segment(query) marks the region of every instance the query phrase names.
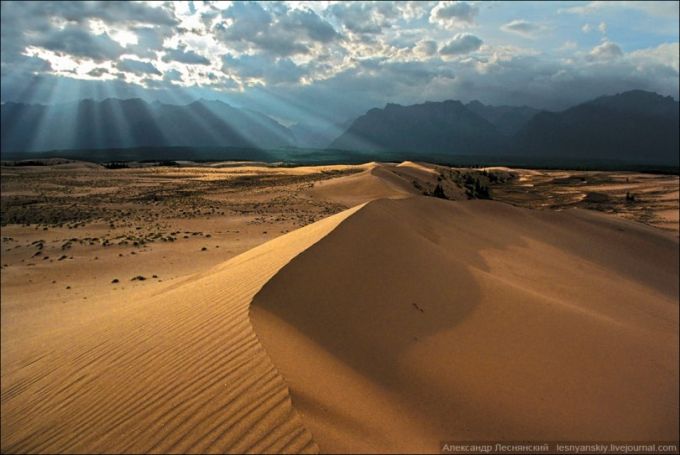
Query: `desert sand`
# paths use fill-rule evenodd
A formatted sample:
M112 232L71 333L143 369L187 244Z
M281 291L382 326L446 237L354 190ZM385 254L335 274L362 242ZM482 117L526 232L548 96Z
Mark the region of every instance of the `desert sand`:
M678 436L678 244L673 237L636 224L585 211L570 213L534 212L488 201L453 202L421 197L398 200L380 200L369 203L276 274L255 297L252 312L255 329L268 354L290 386L293 403L321 449L328 452L437 451L441 440L675 440Z
M193 167L106 170L69 163L43 169L2 168L3 216L2 243L2 452L437 452L441 441L485 439L678 440L678 236L672 225L662 228L582 208L536 210L495 201L469 200L455 170L414 163L288 169L259 166ZM677 206L677 176L656 199ZM31 209L25 202L55 206L54 213ZM492 195L517 195L517 187L492 189ZM424 196L440 185L449 200ZM78 202L79 218L63 220L63 215Z

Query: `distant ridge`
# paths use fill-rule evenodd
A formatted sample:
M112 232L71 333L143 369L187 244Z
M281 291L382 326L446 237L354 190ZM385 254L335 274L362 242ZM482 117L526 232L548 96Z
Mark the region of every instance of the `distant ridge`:
M421 160L443 163L614 168L637 166L676 169L679 164L679 103L672 98L641 90L634 90L615 95L600 97L559 112L540 111L529 106L490 106L474 100L465 104L459 101L427 102L409 106L388 103L383 109L374 108L352 121L331 124L322 119L317 122L296 124L286 127L260 112L233 107L220 101L199 100L182 106L132 99L85 100L75 103L50 106L9 103L2 103L2 135L1 148L3 159L33 152L61 156L57 151L68 151L71 158L86 159L96 150L102 151L96 159L230 159L234 158L295 162L347 162ZM173 148L172 158L163 155L162 150ZM151 149L162 151L159 158Z
M79 102L47 106L16 103L6 103L2 105L2 153L13 152L40 151L59 149L94 149L171 146L204 147L234 147L267 148L293 145L294 138L288 129L269 117L256 111L235 108L220 101L199 100L186 105L174 105L155 102L149 103L138 98L124 100L109 98L101 101L83 100Z
M557 113L542 112L534 116L523 129L518 132L515 143L517 151L526 155L546 157L596 158L648 164L661 164L677 166L679 161L679 103L671 98L640 90L634 90L611 96L604 96Z
M409 106L389 104L383 109L372 109L355 120L348 130L330 144L329 148L368 151L412 151L420 153L435 153L448 152L460 154L468 154L491 153L502 145L502 136L494 125L464 106L461 102L450 100L441 102L430 102Z
M513 135L530 121L540 110L526 106L498 106L486 105L476 100L474 100L465 105L468 109L485 119L494 125L501 134L508 135Z
M611 96L604 96L559 112L539 111L529 107L487 106L475 100L465 105L457 101L431 102L409 106L389 104L383 109L372 109L360 117L341 135L330 144L329 148L368 152L409 152L416 159L426 159L434 155L448 155L491 156L515 160L520 157L529 162L533 160L543 162L561 160L613 161L633 164L678 166L678 102L672 98L641 90L634 90Z

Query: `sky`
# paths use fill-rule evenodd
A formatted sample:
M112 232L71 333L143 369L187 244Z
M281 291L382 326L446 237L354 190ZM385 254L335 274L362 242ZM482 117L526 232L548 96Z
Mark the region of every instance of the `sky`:
M88 98L140 98L181 105L200 98L221 100L238 107L254 108L284 123L341 122L387 103L409 104L455 99L465 102L476 99L488 104L527 105L542 109L559 110L596 97L639 88L678 98L679 11L677 1L659 2L590 1L578 2L224 2L48 2L1 1L1 101L53 104Z

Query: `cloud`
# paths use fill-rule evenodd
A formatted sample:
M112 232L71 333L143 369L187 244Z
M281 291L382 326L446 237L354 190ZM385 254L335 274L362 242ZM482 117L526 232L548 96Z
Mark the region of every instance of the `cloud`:
M83 93L156 98L169 94L166 103L181 95L189 100L198 93L207 98L219 97L246 105L256 99L264 110L285 119L302 111L341 119L389 102L405 104L429 100L478 98L490 104L527 104L554 109L603 94L637 88L678 96L678 51L677 14L662 16L659 11L677 10L677 1L666 4L571 4L567 7L586 7L581 16L572 11L555 16L561 6L545 2L523 17L514 3L494 2L264 2L124 3L1 2L1 62L3 100L33 97L47 101ZM577 32L581 24L590 37ZM607 36L610 30L617 39L613 43Z
M188 64L210 65L210 60L200 55L193 51L189 50L185 51L181 49L170 49L165 51L166 52L162 60L166 62L171 62L173 61Z
M167 81L181 81L182 77L181 73L177 70L173 69L173 70L166 71L163 75L163 79Z
M129 29L137 39L137 43L126 47L126 51L134 54L140 57L149 58L155 58L158 51L162 49L165 40L173 36L175 32L173 28L165 27L134 26Z
M281 26L301 32L310 39L318 42L325 43L329 42L335 39L338 35L334 28L330 24L319 17L316 13L311 10L293 10L287 14L281 22Z
M629 53L628 57L638 68L645 69L653 72L655 68L664 67L668 67L674 70L676 78L679 71L680 45L677 43L664 43L655 47L637 50Z
M466 33L459 33L443 47L439 51L440 54L445 55L460 55L469 53L477 50L482 46L483 42L479 37Z
M115 59L122 55L124 48L106 30L120 31L144 25L167 30L177 25L177 21L170 11L161 6L153 7L145 3L131 2L70 2L29 1L25 2L1 2L2 62L8 63L16 59L30 46L38 47L80 58L87 58L98 61Z
M432 40L422 40L417 43L414 49L415 54L422 57L429 57L437 53L437 43Z
M363 34L378 34L382 32L384 28L390 27L394 20L398 19L402 13L396 4L391 2L377 2L373 3L357 2L342 2L331 5L328 11L331 15L339 21L343 29L352 33ZM413 10L413 5L403 5L405 14L410 14Z
M226 43L237 46L240 52L258 51L284 57L301 54L308 54L315 43L325 44L333 40L338 36L333 27L311 10L290 10L284 4L277 8L276 14L264 9L261 3L237 2L222 12L223 21L218 21L214 28L217 37Z
M48 50L62 52L77 57L82 57L91 59L96 61L111 60L119 57L126 51L122 46L105 34L94 35L80 27L66 27L62 30L56 31L35 41L35 45Z
M105 75L110 73L108 71L106 68L97 67L89 71L87 74L92 77L96 78L100 78Z
M582 32L585 33L590 33L596 30L598 30L602 35L606 35L608 26L606 22L602 21L597 25L589 23L585 23L581 28Z
M617 44L610 41L605 40L600 44L594 47L590 52L587 57L590 61L607 61L619 58L623 56L623 53L621 49Z
M465 2L456 1L456 2L445 1L437 4L431 11L429 19L431 23L436 23L448 28L453 28L472 25L475 21L475 17L478 15L479 9L478 7Z
M97 18L109 24L124 24L137 23L172 26L177 24L177 20L168 10L139 2L115 1L93 1L89 2L46 2L50 5L40 6L40 9L46 8L45 13L63 18L68 21L72 21L81 23L87 19Z
M582 15L602 14L608 10L617 10L627 9L639 11L654 17L677 17L679 10L679 1L592 1L586 4L562 9L558 12Z
M272 59L263 55L244 55L239 58L235 58L228 55L224 57L223 71L228 74L234 73L243 78L261 79L275 85L285 83L297 83L305 74L305 70L286 57Z
M120 71L141 75L151 74L156 75L161 75L161 73L152 63L136 60L129 59L125 59L118 62L117 67Z
M517 19L505 24L501 26L501 30L509 33L513 33L522 36L526 38L533 38L539 33L545 30L545 26L532 22L525 20Z

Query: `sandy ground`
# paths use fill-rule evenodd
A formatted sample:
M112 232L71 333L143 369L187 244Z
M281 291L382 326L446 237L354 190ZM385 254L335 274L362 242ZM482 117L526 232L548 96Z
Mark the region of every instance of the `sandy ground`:
M89 164L67 162L53 166L2 167L2 452L177 452L438 451L439 440L487 438L502 439L568 438L605 439L678 439L678 302L677 177L636 175L636 207L622 215L654 212L655 227L561 204L542 204L557 185L516 188L526 177L505 179L517 170L496 169L490 188L494 200L525 194L522 204L545 210L530 210L490 201L468 201L477 172L412 163L286 168L224 164L208 167L151 167L109 170ZM603 192L614 200L632 189L600 174L595 190L574 179L577 192ZM436 193L437 186L448 200L421 196ZM583 207L608 212L599 201Z
M655 229L592 212L578 211L563 212L531 211L489 201L450 202L432 198L418 197L394 201L380 200L368 204L281 270L256 296L253 305L254 326L263 345L290 386L294 406L324 452L438 452L438 441L523 440L676 440L678 436L678 240Z
M660 228L678 234L679 230L678 216L679 210L679 202L678 189L680 182L678 175L657 175L626 172L566 171L543 171L515 169L507 170L518 177L514 180L491 186L494 199L524 207L558 210L575 207L600 211Z

